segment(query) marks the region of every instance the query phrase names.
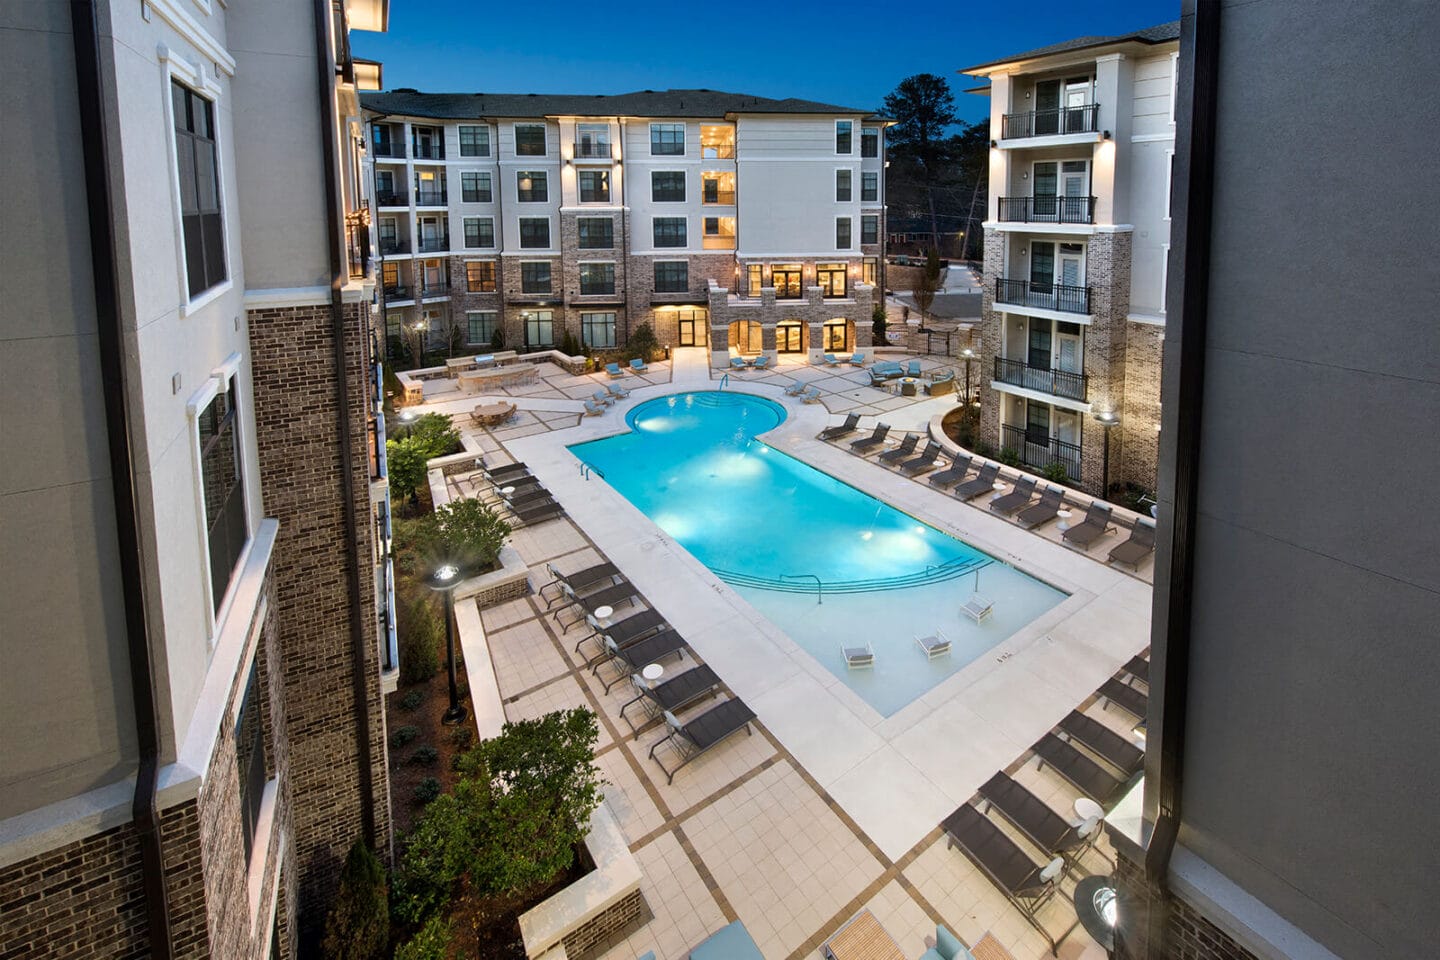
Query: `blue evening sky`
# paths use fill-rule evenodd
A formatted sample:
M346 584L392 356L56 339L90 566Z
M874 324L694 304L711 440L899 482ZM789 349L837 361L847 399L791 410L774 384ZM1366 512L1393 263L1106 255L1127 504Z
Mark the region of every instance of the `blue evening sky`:
M956 73L958 69L1075 37L1122 33L1179 18L1179 0L1087 0L1083 3L1042 0L966 4L867 2L852 0L783 5L749 2L709 5L673 0L665 3L481 2L474 0L391 0L389 34L353 33L355 55L383 61L385 88L412 87L428 92L553 93L621 93L641 89L705 88L777 98L795 97L872 110L906 76L927 71L949 78L961 118L977 122L988 112L986 98L959 93L973 81Z

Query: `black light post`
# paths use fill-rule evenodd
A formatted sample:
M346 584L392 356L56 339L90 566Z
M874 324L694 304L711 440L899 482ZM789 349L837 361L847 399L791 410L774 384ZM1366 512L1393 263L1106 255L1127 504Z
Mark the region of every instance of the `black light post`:
M459 581L459 568L452 564L447 564L438 568L430 577L428 583L432 589L442 593L445 599L445 615L447 650L447 664L450 706L442 718L442 723L449 725L459 724L467 716L465 708L459 704L455 662L454 635L453 591Z
M1108 499L1109 495L1109 481L1110 435L1111 429L1119 424L1120 418L1114 413L1109 411L1095 414L1095 419L1104 427L1103 478L1103 484L1101 496Z
M971 363L975 358L973 349L967 347L962 352L965 364L965 397L964 402L967 408L968 408L972 401L971 386Z

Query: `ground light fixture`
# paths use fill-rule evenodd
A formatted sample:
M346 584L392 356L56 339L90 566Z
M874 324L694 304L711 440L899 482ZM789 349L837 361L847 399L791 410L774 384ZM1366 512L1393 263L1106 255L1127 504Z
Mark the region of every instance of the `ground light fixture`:
M976 358L973 349L967 347L962 351L962 355L965 365L965 393L964 402L966 406L970 405L972 399L971 386L971 364Z
M442 723L449 725L460 724L467 715L464 707L459 703L455 664L453 592L460 579L460 568L454 564L446 563L435 569L426 580L430 588L443 594L445 601L445 613L449 699L449 707L442 718Z
M1094 415L1094 419L1104 427L1104 437L1102 497L1108 496L1109 483L1110 434L1112 428L1121 423L1118 415L1111 411L1104 411Z
M1090 936L1108 952L1114 951L1114 933L1118 914L1117 891L1112 878L1104 876L1090 876L1078 881L1073 897L1077 918Z

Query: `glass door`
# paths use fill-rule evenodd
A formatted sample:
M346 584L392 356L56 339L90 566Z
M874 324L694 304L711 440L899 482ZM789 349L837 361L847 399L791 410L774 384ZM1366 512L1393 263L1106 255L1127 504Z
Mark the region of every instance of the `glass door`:
M783 353L797 353L803 350L802 342L803 338L801 324L787 321L777 325L776 335L777 351Z
M1055 243L1048 241L1033 241L1031 245L1029 288L1028 304L1036 306L1049 306L1054 297Z
M1088 172L1088 162L1083 160L1065 161L1061 164L1060 185L1063 198L1060 222L1075 223L1090 223L1092 216L1089 203Z
M1080 244L1060 243L1060 282L1066 286L1073 287L1084 286L1084 247Z
M708 341L708 310L681 310L678 317L678 334L680 346L704 346Z
M1061 82L1058 80L1038 81L1035 86L1035 105L1034 136L1051 135L1059 132L1059 111L1061 95Z
M1085 108L1089 104L1091 83L1089 77L1066 79L1064 92L1065 118L1064 133L1085 133L1090 126Z
M1054 222L1058 219L1057 212L1058 162L1054 161L1036 162L1033 167L1033 220L1045 222Z

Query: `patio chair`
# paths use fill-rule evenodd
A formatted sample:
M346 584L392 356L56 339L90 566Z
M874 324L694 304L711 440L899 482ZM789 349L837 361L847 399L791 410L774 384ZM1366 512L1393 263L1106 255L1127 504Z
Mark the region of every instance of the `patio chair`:
M961 612L978 624L991 617L993 613L993 600L978 593L972 593L961 607Z
M1077 711L1072 711L1059 723L1059 729L1109 763L1127 777L1140 772L1144 762L1144 751L1100 722Z
M562 583L579 592L583 592L605 582L614 582L614 578L620 576L619 568L612 563L607 562L586 567L569 574L561 573L551 562L545 562L545 568L552 579L537 590L537 595L547 599L547 611L555 601L565 596ZM545 598L545 591L553 587L557 588L554 598Z
M1115 777L1071 744L1062 740L1053 733L1046 733L1032 748L1042 768L1047 764L1059 775L1073 786L1108 810L1118 800L1127 786L1126 782Z
M1155 550L1155 525L1136 520L1128 539L1112 548L1108 556L1109 562L1124 563L1138 569L1138 563Z
M552 499L547 499L521 508L517 507L514 511L515 519L512 527L525 527L565 516L564 508L557 502Z
M676 713L699 700L712 695L721 687L721 680L710 666L701 664L652 686L638 671L630 676L637 695L621 707L620 714L637 734L665 711ZM625 712L637 703L642 707L645 718L638 726Z
M838 366L841 361L837 356L829 353L824 353L822 356L823 361L826 366L834 367Z
M919 434L906 434L899 447L883 452L878 459L884 463L895 463L900 462L914 453L920 439Z
M762 370L768 368L770 361L769 356L763 353L750 361L750 365L753 369Z
M988 807L996 810L1021 833L1037 847L1051 856L1065 856L1072 861L1092 845L1101 831L1093 829L1080 836L1078 830L1030 791L1003 772L998 772L978 789L977 794Z
M1010 493L991 500L988 506L991 510L1008 516L1029 505L1033 498L1037 481L1033 478L1023 477L1015 483Z
M987 491L993 492L995 480L999 473L1000 465L995 463L985 463L979 470L975 478L960 485L955 489L954 494L958 499L969 502Z
M606 389L613 401L627 398L630 394L629 390L618 384L607 384Z
M486 477L492 481L502 477L518 474L528 474L529 468L525 463L521 462L492 466L485 463L484 458L480 456L477 460L477 466Z
M622 578L617 582L606 584L602 583L590 590L578 590L562 581L560 585L566 599L566 605L554 611L553 615L557 623L563 625L562 634L567 633L570 628L585 620L586 615L594 615L595 611L601 607L614 607L623 603L633 607L639 597L637 589L629 581ZM573 608L579 608L581 614L566 622L561 620L561 614Z
M1148 695L1112 676L1096 692L1105 700L1118 706L1141 720L1146 720L1148 709Z
M853 451L863 456L868 454L871 449L883 445L890 430L890 425L878 422L871 436L850 442L850 447Z
M928 395L934 396L954 393L956 380L954 371L950 370L941 375L932 375L931 381L925 385L925 390Z
M585 619L592 629L592 633L584 637L576 644L575 652L579 653L580 648L589 640L596 640L602 648L597 657L605 656L604 646L607 639L612 640L621 648L638 641L660 630L668 628L668 624L662 615L653 609L647 609L633 614L621 620L602 627L592 614L587 614ZM590 658L585 665L589 666L593 664L595 658Z
M552 494L536 482L522 486L518 486L510 493L503 493L503 489L510 489L510 487L503 488L495 499L486 502L490 505L502 504L512 511L521 511L553 500Z
M615 362L610 362L605 365L605 369L608 375L613 378L620 378L626 375L624 370Z
M749 363L741 356L734 356L729 359L729 366L731 370L742 371L749 368Z
M748 932L742 921L737 920L723 927L687 953L689 960L765 960L763 955Z
M950 653L951 641L944 636L943 632L937 629L933 636L922 637L916 636L916 641L929 660Z
M668 728L666 736L652 745L649 755L667 775L667 783L671 783L679 770L743 728L751 736L750 724L756 719L755 713L740 699L731 699L721 703L683 724L669 710L662 713ZM666 767L655 755L657 748L666 743L671 743L683 757L673 770Z
M584 407L586 415L600 415L604 413L606 409L605 404L597 404L594 400L588 399L584 401Z
M642 359L636 358L629 361L629 367L632 372L642 374L648 372L648 364Z
M803 381L798 380L785 388L784 393L786 396L797 397L805 393L807 386Z
M843 424L826 428L820 433L818 438L822 440L831 440L840 438L855 432L860 418L859 414L852 413L847 415Z
M598 389L592 393L591 398L598 404L602 404L609 406L615 402L615 397L611 396L607 390L603 389Z
M943 924L937 924L935 930L935 946L928 948L918 960L975 960L974 956L950 930Z
M968 473L972 462L972 457L967 454L961 454L954 459L949 468L928 478L930 485L942 489L950 488L961 482Z
M1148 685L1149 681L1149 669L1150 663L1148 659L1139 655L1137 655L1129 660L1121 670L1140 680Z
M610 639L604 641L605 656L592 666L592 675L598 676L599 667L607 661L616 664L620 669L619 675L604 684L604 692L608 694L610 687L651 663L657 663L672 656L677 656L682 659L688 646L683 637L676 631L672 629L662 631L623 648Z
M861 352L855 352L847 361L850 365L858 367L863 367L865 362L865 354Z
M810 403L820 402L822 398L822 394L817 387L811 386L800 396L801 402Z
M1111 522L1112 507L1093 500L1087 511L1085 519L1082 523L1072 526L1062 532L1062 538L1068 543L1079 547L1087 551L1094 542L1107 533L1116 529Z
M848 668L853 669L874 666L875 656L872 643L867 641L864 646L856 647L847 647L842 644L841 649Z
M1056 518L1063 503L1064 489L1059 487L1047 486L1040 499L1036 504L1020 512L1016 518L1016 522L1028 529L1035 529Z
M928 442L926 447L921 455L900 464L900 470L908 476L915 477L936 469L939 465L939 460L942 449L939 443L933 440Z
M913 378L918 378L922 377L922 371L921 362L917 359L911 359L906 366L906 376Z

